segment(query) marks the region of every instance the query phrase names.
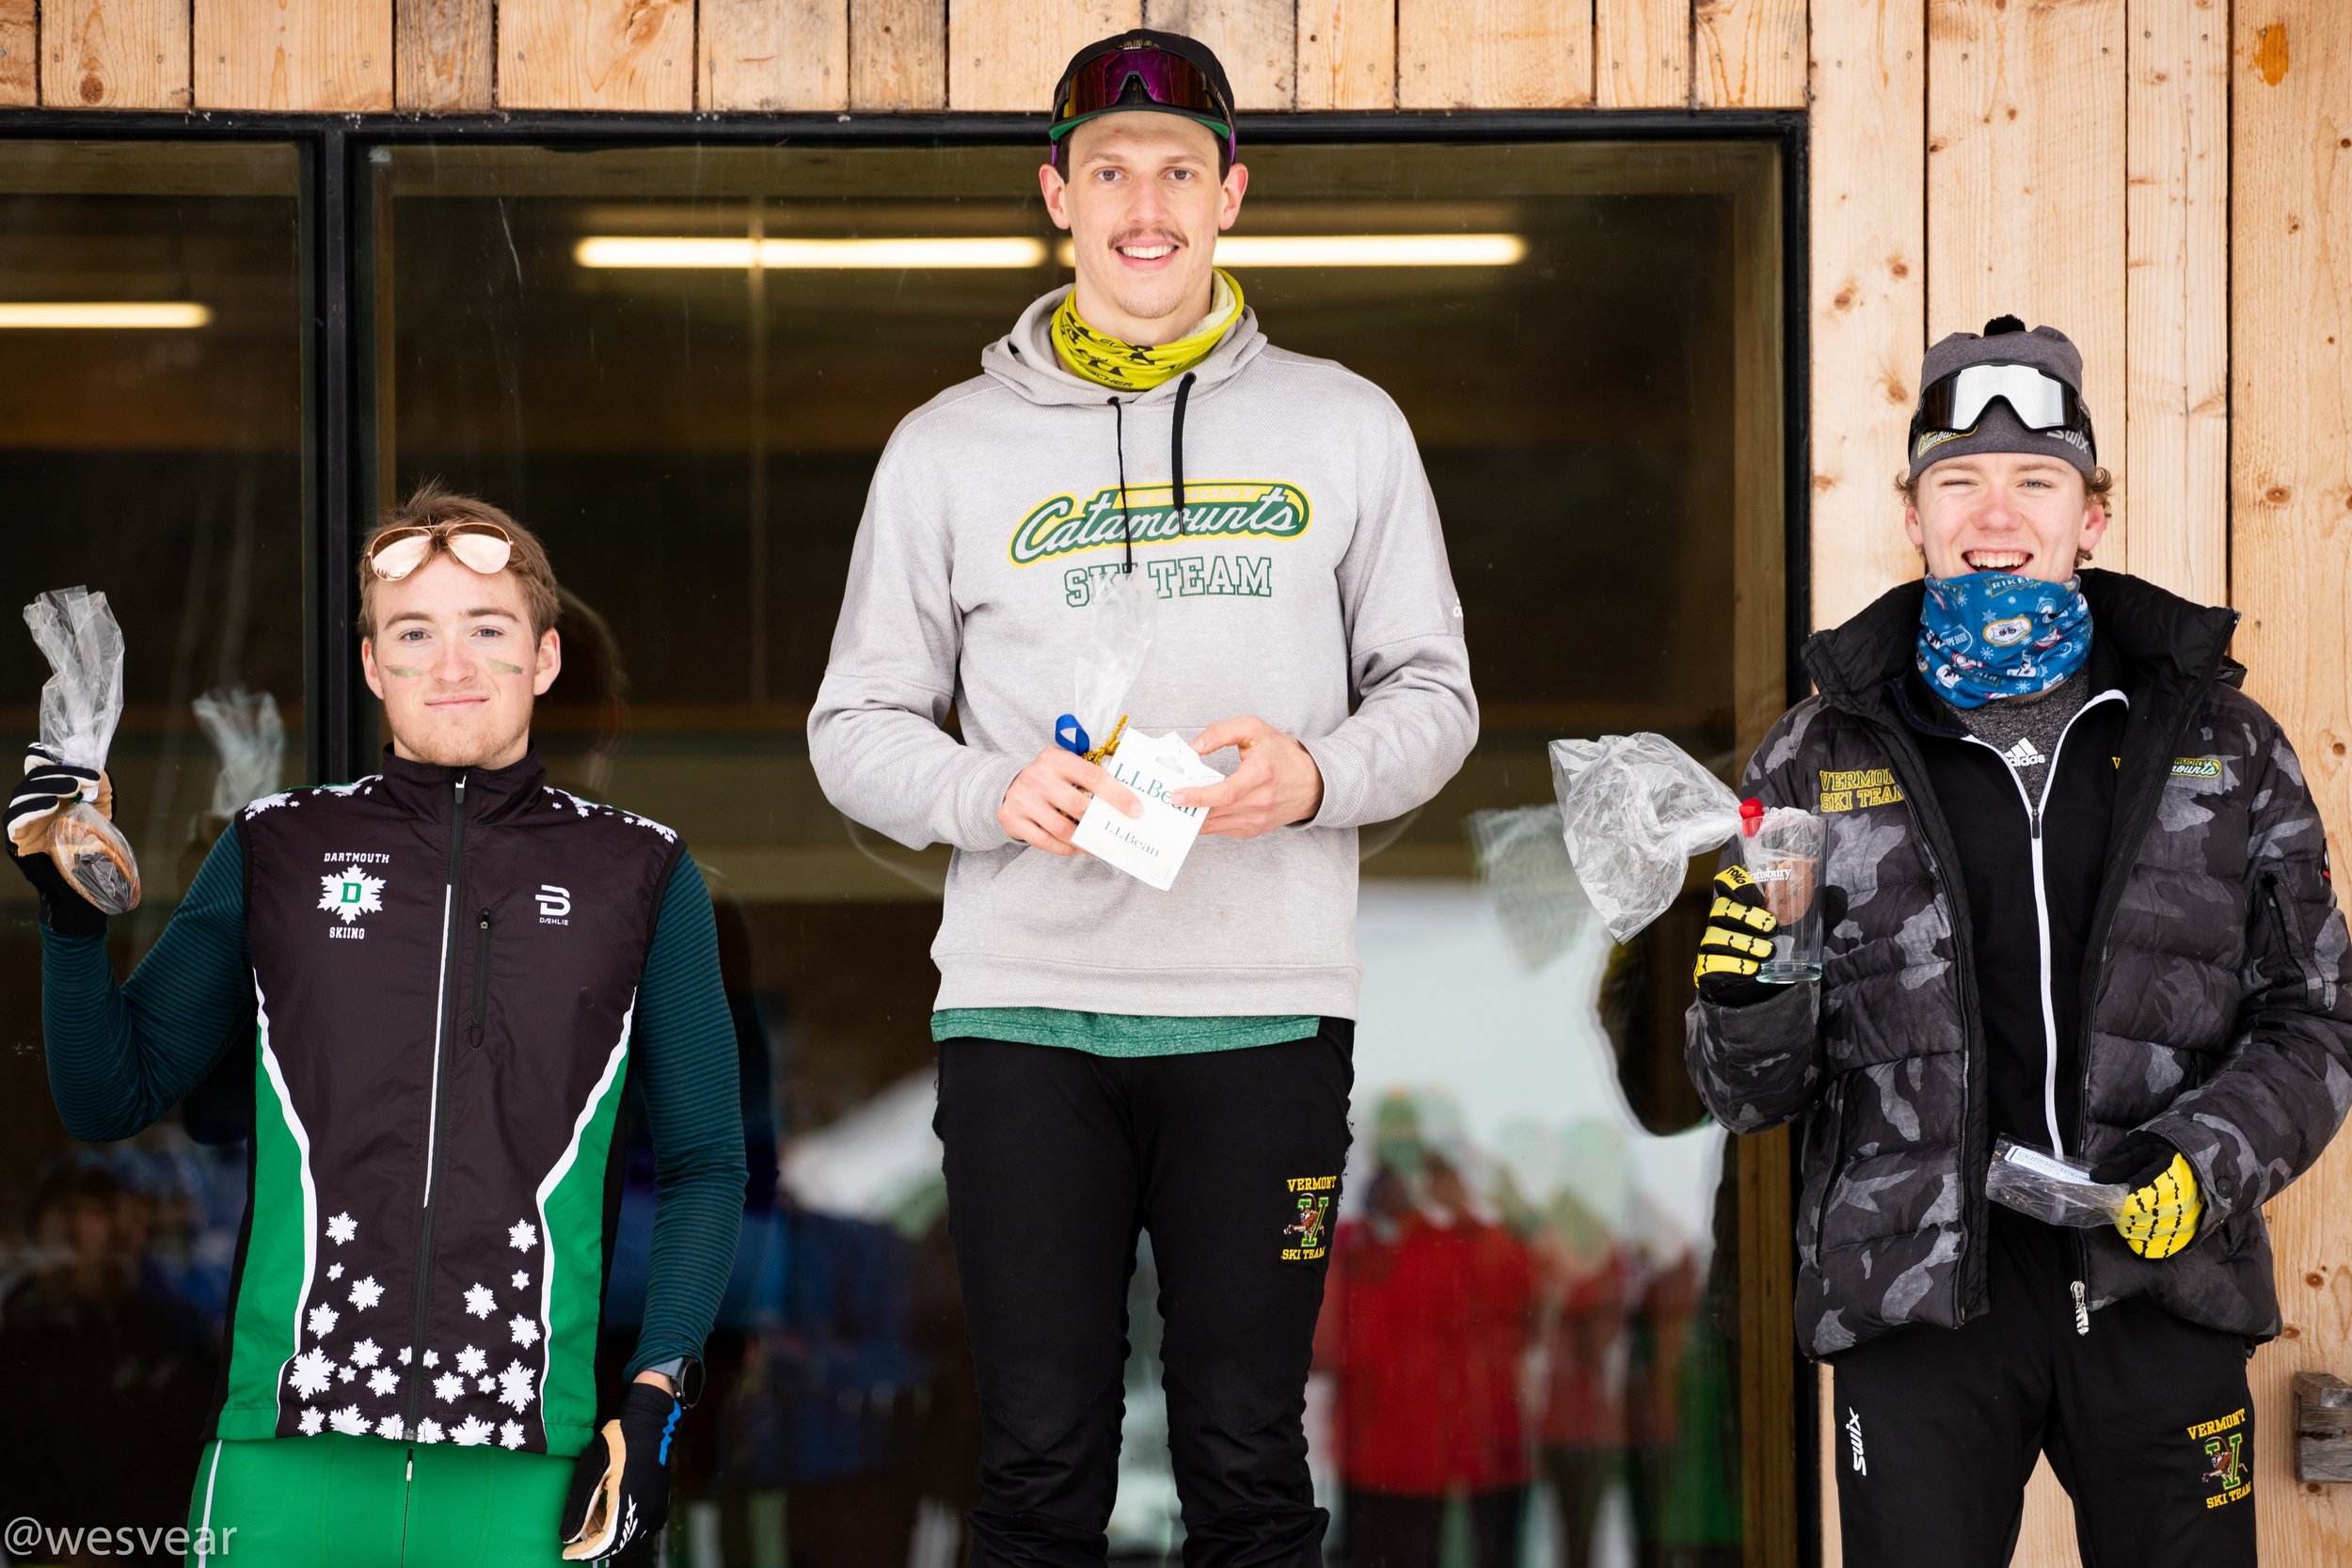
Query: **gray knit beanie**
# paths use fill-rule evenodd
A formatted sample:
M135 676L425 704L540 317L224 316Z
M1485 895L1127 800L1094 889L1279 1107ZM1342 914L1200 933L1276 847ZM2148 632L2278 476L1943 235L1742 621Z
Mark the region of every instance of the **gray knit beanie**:
M1957 332L1939 341L1926 353L1919 384L1921 390L1968 366L1991 363L2017 363L2034 367L2082 394L2082 358L2076 348L2063 333L2046 325L2027 331L2017 317L2003 315L1987 322L1983 335ZM2098 467L2095 451L2075 446L2065 432L2034 432L2021 425L2005 402L1991 404L1972 430L1912 451L1909 475L1914 482L1932 462L1980 452L2033 453L2070 462L2090 480Z

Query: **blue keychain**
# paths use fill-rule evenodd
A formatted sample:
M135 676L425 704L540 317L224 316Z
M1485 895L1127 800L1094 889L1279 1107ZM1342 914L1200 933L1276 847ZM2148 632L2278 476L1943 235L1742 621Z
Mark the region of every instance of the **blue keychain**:
M1124 714L1120 715L1108 739L1099 748L1092 746L1087 731L1073 714L1063 714L1057 721L1055 732L1057 745L1099 765L1105 756L1118 748L1128 717Z

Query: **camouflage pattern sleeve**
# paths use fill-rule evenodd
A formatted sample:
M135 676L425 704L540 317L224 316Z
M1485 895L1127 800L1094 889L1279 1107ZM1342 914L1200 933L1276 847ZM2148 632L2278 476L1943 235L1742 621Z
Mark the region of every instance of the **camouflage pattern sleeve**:
M1686 1014L1686 1067L1694 1087L1718 1121L1735 1132L1758 1132L1795 1119L1820 1097L1823 1076L1819 984L1789 986L1782 995L1743 1007L1716 1006L1694 997ZM1812 800L1791 783L1801 775L1794 765L1820 701L1813 697L1784 715L1764 736L1741 777L1740 794L1774 805L1812 806ZM1732 864L1739 852L1736 844L1724 851L1723 864Z
M2248 966L2235 1038L2213 1074L2146 1125L2189 1157L2205 1198L2201 1237L2233 1215L2259 1209L2316 1160L2352 1104L2352 944L2330 886L2324 827L2292 746L2265 714L2258 741L2267 759L2254 776L2248 847Z

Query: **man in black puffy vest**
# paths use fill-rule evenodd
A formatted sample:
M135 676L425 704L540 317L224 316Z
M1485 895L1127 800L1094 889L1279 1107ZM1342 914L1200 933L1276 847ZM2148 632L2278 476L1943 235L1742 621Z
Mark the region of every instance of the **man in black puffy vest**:
M252 1186L236 1260L225 1367L188 1515L188 1558L247 1564L550 1563L637 1554L663 1523L671 1434L699 1388L700 1354L732 1263L745 1183L733 1028L722 990L709 895L671 829L548 787L529 742L532 706L562 668L554 577L539 542L496 508L428 486L369 539L361 570L361 658L391 737L377 776L257 800L221 835L152 951L124 986L113 983L102 915L71 888L43 847L50 816L71 800L110 800L108 781L36 751L8 809L9 854L41 895L44 1036L53 1092L67 1131L89 1141L125 1138L163 1116L241 1038L254 1041ZM600 1413L595 1369L622 1095L630 1076L641 1084L659 1156L660 1187L642 1336L623 1389Z
M1766 985L1756 972L1777 926L1743 870L1724 872L1697 964L1687 1062L1713 1113L1740 1132L1800 1119L1804 1175L1798 1215L1800 1338L1835 1369L1836 1467L1848 1562L1989 1568L2009 1560L2030 1473L2043 1453L2073 1497L2084 1561L2220 1568L2255 1561L2254 1421L2244 1361L2281 1326L2262 1207L2316 1159L2352 1102L2352 953L2331 890L2324 830L2296 758L2276 721L2242 693L2227 650L2237 618L2120 574L2081 569L2106 526L2106 492L2074 347L2061 333L2003 317L1929 351L1911 436L1904 522L1928 571L1805 647L1817 690L1767 733L1741 792L1822 815L1825 946L1820 984ZM2125 1196L2114 1223L2065 1229L1987 1201L1987 1167L1999 1137L2080 1162Z

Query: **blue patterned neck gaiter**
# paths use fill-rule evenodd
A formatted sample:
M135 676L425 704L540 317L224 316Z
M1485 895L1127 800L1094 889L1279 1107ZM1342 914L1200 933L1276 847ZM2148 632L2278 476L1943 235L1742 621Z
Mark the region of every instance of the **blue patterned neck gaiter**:
M2092 636L2091 616L2077 577L2059 584L2000 572L1979 572L1947 578L1927 578L1916 667L1936 692L1955 706L1972 709L2000 699L2037 695L2054 688L2079 670L2087 657Z

